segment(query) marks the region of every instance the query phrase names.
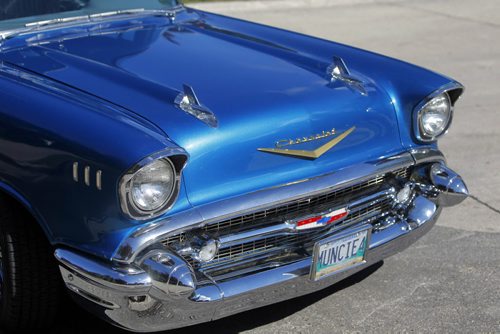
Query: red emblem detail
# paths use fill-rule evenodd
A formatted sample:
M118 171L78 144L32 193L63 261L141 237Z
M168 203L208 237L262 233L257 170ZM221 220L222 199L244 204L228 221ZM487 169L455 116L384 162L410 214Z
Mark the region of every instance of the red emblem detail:
M348 211L346 207L341 209L338 209L333 211L326 214L320 215L297 221L295 224L297 230L302 230L320 227L324 226L340 221L348 215Z

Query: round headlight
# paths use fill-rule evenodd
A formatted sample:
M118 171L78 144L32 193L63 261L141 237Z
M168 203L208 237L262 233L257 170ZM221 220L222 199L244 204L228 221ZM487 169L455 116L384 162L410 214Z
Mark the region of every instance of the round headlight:
M433 140L444 133L447 129L451 120L452 112L452 106L448 93L444 93L435 97L424 105L420 111L418 116L419 122L420 134L423 139L429 140Z
M130 181L130 197L133 203L140 211L149 212L161 209L168 201L171 197L174 191L176 179L175 171L171 161L164 159L159 159L143 167L136 172Z

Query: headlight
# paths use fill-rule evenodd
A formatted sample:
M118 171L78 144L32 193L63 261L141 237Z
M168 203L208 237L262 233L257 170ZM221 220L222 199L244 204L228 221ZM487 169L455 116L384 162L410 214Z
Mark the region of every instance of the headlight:
M429 101L419 112L419 124L422 137L426 139L433 139L443 134L448 127L451 117L451 104L450 99L447 93L443 93Z
M131 199L138 209L145 212L151 212L160 208L166 203L171 196L176 182L174 167L170 161L161 159L162 160L157 160L143 167L135 173L131 180L131 184L130 195Z
M157 157L149 157L144 161L140 163L124 175L121 180L119 190L122 211L132 218L137 219L149 219L160 215L167 211L174 203L179 192L180 172L186 160L187 156L172 156L164 157L161 156Z
M451 123L453 116L453 110L454 104L463 91L463 86L457 83L452 83L445 86L432 94L416 107L414 122L415 134L418 140L425 142L435 141L439 137L446 133Z

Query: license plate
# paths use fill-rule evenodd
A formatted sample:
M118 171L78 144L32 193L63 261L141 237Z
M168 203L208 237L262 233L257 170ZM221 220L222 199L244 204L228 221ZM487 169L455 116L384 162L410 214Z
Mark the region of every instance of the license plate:
M317 242L314 247L313 262L311 270L311 279L317 280L326 276L334 274L364 263L370 229L365 229L354 233L339 237L337 236Z

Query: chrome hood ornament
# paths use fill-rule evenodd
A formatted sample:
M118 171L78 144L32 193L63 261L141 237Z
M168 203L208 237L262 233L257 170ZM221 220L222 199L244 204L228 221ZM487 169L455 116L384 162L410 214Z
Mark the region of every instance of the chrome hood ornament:
M183 87L183 91L176 97L175 102L178 107L185 112L195 117L209 126L214 128L218 127L218 121L214 113L209 109L205 106L200 103L192 87L188 85L184 84Z
M330 80L329 86L333 86L336 83L340 82L364 95L368 95L362 81L352 76L343 59L334 55L332 64L327 68L327 75L329 82Z
M316 159L320 157L339 143L355 130L355 125L339 135L321 146L313 150L296 150L282 147L287 147L321 139L327 137L334 136L336 133L335 129L328 131L324 131L320 134L310 136L296 139L284 139L276 142L276 148L258 148L259 151L264 152L284 155L310 159Z

